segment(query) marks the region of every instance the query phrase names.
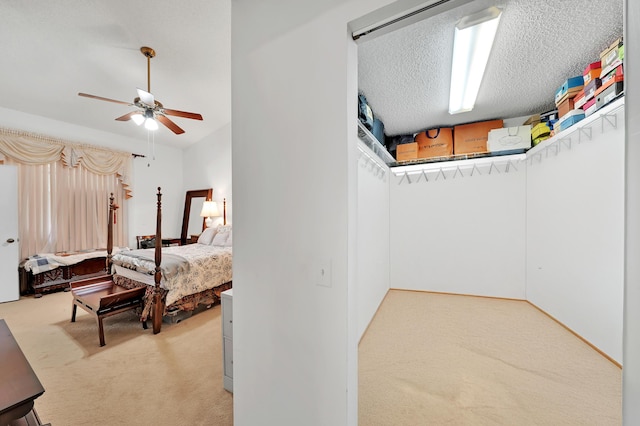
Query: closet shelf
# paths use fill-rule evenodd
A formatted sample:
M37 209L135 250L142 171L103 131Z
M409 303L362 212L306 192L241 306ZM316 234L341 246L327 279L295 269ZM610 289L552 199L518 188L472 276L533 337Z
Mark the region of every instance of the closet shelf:
M370 149L387 165L395 163L395 159L368 129L358 120L358 136L363 143Z
M623 93L619 98L613 101L599 110L570 127L541 142L527 151L526 155L527 159L533 161L533 158L542 159L542 153L548 153L549 148L554 147L556 154L563 143L569 147L574 139L581 143L584 140L591 140L593 126L600 124L602 133L607 129L615 128L625 124L618 119L618 113L624 108L625 100Z

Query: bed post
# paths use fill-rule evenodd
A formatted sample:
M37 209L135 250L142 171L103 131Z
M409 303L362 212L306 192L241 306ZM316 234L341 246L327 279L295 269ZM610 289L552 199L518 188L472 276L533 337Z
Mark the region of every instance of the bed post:
M111 273L112 260L113 242L113 229L114 207L114 194L111 192L109 200L108 226L107 245L106 269L109 276Z
M161 227L161 198L162 196L160 187L158 187L157 198L157 217L156 226L155 249L155 273L154 278L155 284L153 296L153 333L158 334L161 330L163 311L163 305L160 288L161 274L161 270L160 266L161 262L161 250L162 246Z

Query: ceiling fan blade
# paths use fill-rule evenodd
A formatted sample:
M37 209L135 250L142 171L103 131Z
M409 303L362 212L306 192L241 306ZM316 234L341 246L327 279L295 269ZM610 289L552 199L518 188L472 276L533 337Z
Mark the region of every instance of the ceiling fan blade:
M156 117L161 123L171 130L176 134L180 134L184 133L184 130L182 129L167 117L163 115L157 113Z
M143 90L139 88L137 88L138 95L141 101L142 102L150 107L155 107L155 99L153 95L149 92Z
M130 106L134 105L129 102L126 102L112 99L83 93L78 93L79 96L95 99L100 100L116 103Z
M202 115L195 113L188 112L170 109L163 108L163 112L168 115L186 118L198 120L203 120Z
M139 111L133 111L115 119L117 121L127 121L131 119L133 115L137 114L141 114L140 113Z

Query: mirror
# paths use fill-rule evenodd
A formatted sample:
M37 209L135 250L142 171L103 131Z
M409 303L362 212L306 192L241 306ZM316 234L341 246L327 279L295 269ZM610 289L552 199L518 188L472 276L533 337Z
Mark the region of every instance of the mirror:
M212 188L207 189L187 191L185 201L181 234L181 245L185 245L187 243L187 239L192 235L199 235L205 228L205 218L200 217L200 212L204 201L212 199Z

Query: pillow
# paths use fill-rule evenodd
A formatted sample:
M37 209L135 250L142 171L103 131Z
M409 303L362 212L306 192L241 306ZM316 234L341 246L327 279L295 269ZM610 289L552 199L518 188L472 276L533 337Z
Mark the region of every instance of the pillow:
M224 246L228 246L228 247L232 246L232 231L229 231L228 233L228 237L224 244Z
M206 245L210 245L213 239L217 232L217 228L206 228L201 234L198 238L197 243Z
M210 245L215 246L224 246L227 240L230 235L230 231L226 231L228 232L217 232L214 237L210 244Z

